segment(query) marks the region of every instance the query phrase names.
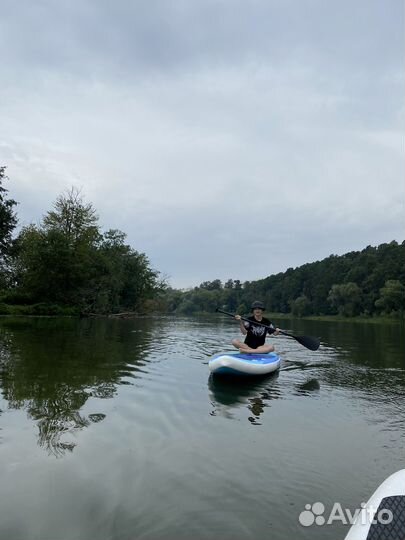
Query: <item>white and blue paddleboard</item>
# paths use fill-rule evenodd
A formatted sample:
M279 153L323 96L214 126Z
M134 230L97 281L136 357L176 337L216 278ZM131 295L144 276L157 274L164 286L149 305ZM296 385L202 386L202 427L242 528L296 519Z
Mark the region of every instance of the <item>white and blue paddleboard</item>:
M266 375L278 370L280 367L280 357L275 353L250 354L232 351L228 352L219 353L212 356L208 364L210 370L213 374L230 375Z
M405 540L405 468L388 477L377 489L366 504L362 505L362 509L355 522L350 529L344 540Z

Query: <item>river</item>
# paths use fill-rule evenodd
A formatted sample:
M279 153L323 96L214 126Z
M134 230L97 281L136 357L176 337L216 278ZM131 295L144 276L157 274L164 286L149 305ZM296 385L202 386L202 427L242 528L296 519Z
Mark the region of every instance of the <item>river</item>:
M199 318L152 317L129 320L86 320L43 318L0 319L0 538L15 540L150 540L215 539L228 540L287 539L336 540L345 536L349 526L341 519L327 520L335 503L353 512L389 474L405 466L405 333L402 325L290 320L283 322L283 329L321 337L321 348L314 353L282 335L272 339L283 362L279 373L261 381L243 380L230 383L210 378L207 364L211 354L228 349L231 339L238 336L238 324L221 316ZM323 504L323 524L301 525L302 512L317 501Z

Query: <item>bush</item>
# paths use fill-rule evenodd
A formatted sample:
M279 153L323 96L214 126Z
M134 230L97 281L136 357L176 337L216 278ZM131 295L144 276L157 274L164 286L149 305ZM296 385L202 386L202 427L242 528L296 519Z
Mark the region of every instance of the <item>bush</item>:
M66 306L43 302L30 305L9 305L3 302L0 302L0 315L23 316L79 316L79 309L74 307Z
M10 313L10 308L5 303L1 302L0 305L0 315L5 315Z
M5 304L12 305L29 305L33 303L33 299L31 295L15 289L12 289L8 291L3 291L0 295L0 302Z

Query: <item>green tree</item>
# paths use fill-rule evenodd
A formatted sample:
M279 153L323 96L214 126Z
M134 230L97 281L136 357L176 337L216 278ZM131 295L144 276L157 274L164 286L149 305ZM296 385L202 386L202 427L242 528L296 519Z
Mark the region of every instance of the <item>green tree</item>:
M291 311L293 315L299 317L299 318L304 316L308 313L310 305L310 302L307 296L302 294L294 300L290 301Z
M248 314L249 312L249 310L246 304L244 303L240 303L242 304L239 304L236 310L236 313L241 315Z
M388 305L381 304L380 291L390 279L405 283L405 242L392 241L375 247L368 246L362 251L347 253L341 256L331 255L321 261L306 264L294 269L290 268L283 272L254 281L247 281L242 284L239 280L229 280L221 287L219 280L205 282L194 290L206 289L211 292L217 289L220 293L220 305L229 311L236 311L240 303L249 306L253 300L260 299L264 301L268 311L285 313L294 310L298 313L326 315L339 313L356 315L362 312L370 315L388 309ZM192 300L199 304L194 307L198 311L202 310L197 296ZM180 292L181 298L191 298L188 292ZM308 303L301 299L295 303L301 295L308 299ZM175 304L180 305L181 301Z
M347 283L339 284L334 284L331 289L328 296L328 300L331 304L338 312L341 315L351 317L360 313L361 301L361 289L356 283L351 282Z
M146 255L135 250L129 245L125 243L126 234L118 230L112 229L103 234L95 257L96 270L94 278L88 284L86 311L94 311L99 313L123 310L135 310L140 308L143 302L152 298L165 288L164 280L159 280L159 272L151 268L150 263Z
M77 188L73 187L57 198L54 204L54 210L48 212L43 219L43 228L47 231L58 231L63 235L70 245L77 245L81 242L90 243L99 241L100 233L98 223L98 217L96 211L91 203L85 203L80 191Z
M7 198L8 190L3 186L3 182L7 179L5 166L1 166L0 169L0 287L5 288L10 285L11 271L11 257L13 253L14 245L13 234L18 222L14 209L17 203L14 199Z
M403 284L398 280L387 280L384 286L380 290L380 297L376 300L375 304L377 308L383 311L388 314L394 313L398 312L402 317L405 310L405 288Z
M55 301L63 303L71 299L66 297L72 292L68 286L72 279L72 254L62 234L57 231L45 231L33 224L22 229L17 240L18 250L18 255L16 267L17 271L17 281L20 291L31 296L33 301Z
M94 209L91 204L85 204L79 190L73 189L59 196L54 204L54 209L47 213L39 226L32 225L23 228L18 238L18 282L22 290L31 294L34 301L54 302L82 307L86 302L86 298L89 294L89 285L96 277L96 269L97 249L101 237L97 223L97 217Z
M206 281L200 284L199 288L201 289L210 290L219 290L222 288L222 284L221 280L217 279L216 279L212 281Z
M99 230L97 213L91 204L85 203L79 191L74 188L57 198L53 209L45 215L39 226L32 225L23 228L18 238L19 250L17 264L18 285L22 293L30 294L34 302L54 302L76 307L82 311L102 313L123 310L134 310L140 308L142 302L150 298L164 287L164 283L159 278L159 273L151 268L147 255L138 252L125 243L126 234L118 230L110 230L103 234Z

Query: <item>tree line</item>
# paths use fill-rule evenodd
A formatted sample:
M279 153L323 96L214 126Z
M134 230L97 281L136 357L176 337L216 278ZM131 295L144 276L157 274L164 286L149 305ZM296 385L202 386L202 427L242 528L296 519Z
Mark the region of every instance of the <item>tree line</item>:
M72 188L58 197L52 209L45 214L39 223L22 227L18 234L14 235L18 221L15 209L17 202L8 197L8 191L3 185L6 178L6 167L0 167L0 313L45 314L102 314L141 310L166 287L158 271L154 270L145 254L137 251L126 243L126 233L115 229L101 231L96 210L91 203L86 203L78 189Z
M0 167L0 313L37 314L108 314L126 311L155 311L190 315L201 312L214 312L216 307L242 314L248 312L252 301L259 299L266 303L267 311L301 317L313 315L369 316L384 315L403 317L405 309L405 244L394 241L337 256L331 255L323 260L306 264L254 281L242 281L235 279L206 281L190 290L178 290L168 287L158 271L152 268L147 256L126 244L126 233L113 229L103 232L100 227L96 210L91 203L86 203L78 190L73 188L59 196L52 207L38 223L25 226L16 234L18 221L16 211L17 201L8 197L8 191L3 185L6 178L6 167Z
M275 274L259 280L242 282L238 280L230 279L223 283L218 279L207 281L190 290L184 291L168 289L165 295L166 307L168 311L187 315L199 312L214 312L216 307L241 314L249 312L252 301L259 299L264 302L268 311L276 313L287 314L291 313L298 317L310 316L338 315L346 317L361 316L384 316L403 317L405 309L405 242L392 241L375 247L367 246L363 251L354 251L340 256L332 255L320 261L310 263Z

